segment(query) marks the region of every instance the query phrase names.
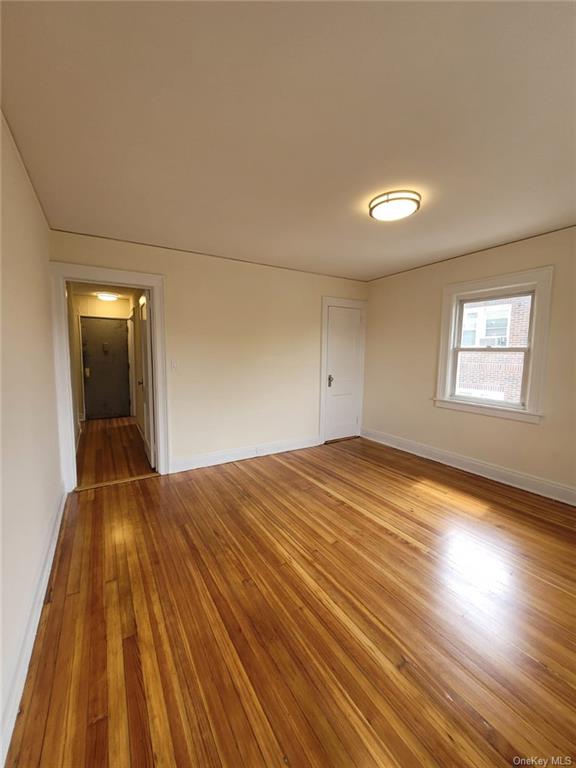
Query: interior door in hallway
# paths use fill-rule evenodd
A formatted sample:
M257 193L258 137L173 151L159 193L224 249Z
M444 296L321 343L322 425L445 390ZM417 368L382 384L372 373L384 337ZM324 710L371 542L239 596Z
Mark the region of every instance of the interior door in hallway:
M324 440L329 440L360 435L363 379L364 341L364 309L346 306L328 306L327 323L326 378L324 385L325 416L324 431Z
M81 317L84 380L85 412L87 419L120 417L130 415L130 391L129 380L128 335L127 320L117 319Z
M139 338L140 358L138 386L140 390L142 402L141 406L142 414L137 407L137 416L143 436L146 454L152 467L156 467L155 450L154 389L152 355L151 303L149 292L143 292L139 305L139 326L138 334Z

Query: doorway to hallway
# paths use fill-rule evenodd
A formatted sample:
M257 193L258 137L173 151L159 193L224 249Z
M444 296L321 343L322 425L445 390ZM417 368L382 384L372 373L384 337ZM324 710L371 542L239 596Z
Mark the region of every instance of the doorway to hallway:
M154 373L151 350L152 343L149 320L153 311L149 292L144 289L106 285L105 290L93 283L67 282L68 323L72 396L76 442L77 490L142 478L155 474L154 397Z

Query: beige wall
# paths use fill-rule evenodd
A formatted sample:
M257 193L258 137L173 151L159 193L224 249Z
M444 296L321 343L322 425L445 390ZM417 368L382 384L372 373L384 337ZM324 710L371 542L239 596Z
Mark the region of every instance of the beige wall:
M2 670L3 750L6 745L17 709L42 600L50 553L63 495L59 455L48 264L49 248L49 229L7 127L3 120L2 129L2 518Z
M575 251L576 229L572 228L381 279L370 284L364 428L425 444L565 485L576 486L576 381L575 376L576 342L576 296ZM446 284L528 269L547 265L555 266L545 394L545 416L540 425L438 408L432 404L436 386L442 293Z
M366 297L367 285L353 281L327 277L85 236L53 232L51 244L51 259L60 261L164 274L166 278L166 328L168 384L169 440L173 468L181 466L190 458L208 452L223 451L281 441L312 439L319 434L319 404L321 325L321 296L326 295L359 298Z

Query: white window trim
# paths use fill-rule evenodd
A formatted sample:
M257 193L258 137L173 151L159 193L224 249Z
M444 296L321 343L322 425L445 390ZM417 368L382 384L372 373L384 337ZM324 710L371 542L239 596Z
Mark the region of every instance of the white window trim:
M449 285L444 288L437 388L434 404L439 407L534 423L539 423L543 417L543 400L551 299L553 267L549 266L531 270ZM534 291L532 311L532 336L526 400L525 407L468 401L450 395L453 359L452 351L453 335L459 302L464 299L496 297L499 293L504 296L523 291Z

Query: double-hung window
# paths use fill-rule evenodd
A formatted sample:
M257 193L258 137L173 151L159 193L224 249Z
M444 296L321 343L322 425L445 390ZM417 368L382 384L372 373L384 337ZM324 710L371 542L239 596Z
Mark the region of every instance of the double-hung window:
M542 394L552 273L552 268L547 267L516 274L448 286L444 293L443 322L436 403L440 406L538 422L542 415Z

